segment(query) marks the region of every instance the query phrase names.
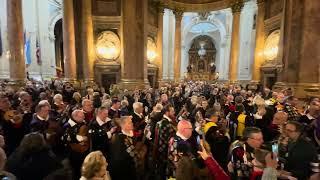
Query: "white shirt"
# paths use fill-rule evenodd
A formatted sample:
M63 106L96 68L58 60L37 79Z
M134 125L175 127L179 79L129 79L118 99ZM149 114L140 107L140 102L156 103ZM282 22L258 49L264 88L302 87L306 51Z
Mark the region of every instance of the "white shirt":
M141 114L139 114L134 111L134 112L139 118L143 118L143 115Z
M49 118L49 116L45 119L41 117L38 115L37 114L37 118L42 121L47 121Z
M308 113L306 116L307 116L309 120L312 120L317 119Z
M175 134L185 141L189 139L183 136L183 135L178 132Z
M106 121L102 121L97 115L96 120L99 125L100 126L101 126L108 122L109 121L111 121L111 119L107 117Z
M164 118L168 119L169 122L173 121L170 119L172 118L167 117L169 116L163 115Z
M69 119L68 122L69 123L71 127L75 126L77 123L71 119Z

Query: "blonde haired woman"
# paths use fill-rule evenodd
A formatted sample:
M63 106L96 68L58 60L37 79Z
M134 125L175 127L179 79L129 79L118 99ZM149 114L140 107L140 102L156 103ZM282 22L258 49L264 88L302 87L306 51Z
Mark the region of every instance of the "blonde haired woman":
M82 167L82 178L81 176L80 180L111 180L109 173L107 170L108 163L107 162L104 156L101 151L94 151L87 155L85 159L84 160Z

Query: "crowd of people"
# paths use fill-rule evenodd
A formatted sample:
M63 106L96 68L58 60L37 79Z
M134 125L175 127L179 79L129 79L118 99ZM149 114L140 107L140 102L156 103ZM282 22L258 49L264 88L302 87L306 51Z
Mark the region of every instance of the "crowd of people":
M80 180L164 180L168 179L195 180L208 179L225 180L234 179L238 180L309 179L320 179L320 103L319 98L311 98L303 101L295 97L293 91L289 88L276 92L266 88L253 90L236 84L231 85L215 83L211 84L202 81L192 82L168 83L156 89L115 90L109 93L95 85L89 86L82 92L75 89L71 83L55 80L47 82L28 81L25 86L15 90L3 83L0 87L0 179L43 180Z

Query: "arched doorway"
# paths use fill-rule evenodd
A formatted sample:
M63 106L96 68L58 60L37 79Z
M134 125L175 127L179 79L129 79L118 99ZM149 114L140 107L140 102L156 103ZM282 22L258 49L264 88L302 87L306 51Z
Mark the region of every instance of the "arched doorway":
M190 48L188 52L189 56L189 63L187 68L188 70L188 78L192 79L193 80L214 80L215 76L216 68L216 49L212 40L210 36L204 35L200 35L194 39Z
M55 43L55 52L56 64L56 68L62 70L63 73L64 71L64 60L63 43L63 38L62 23L62 19L61 19L57 21L54 27Z

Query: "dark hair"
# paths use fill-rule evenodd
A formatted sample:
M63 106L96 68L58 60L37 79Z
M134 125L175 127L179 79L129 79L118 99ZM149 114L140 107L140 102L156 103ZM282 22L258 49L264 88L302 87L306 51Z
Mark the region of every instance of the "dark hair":
M236 96L234 102L235 100L236 105L237 104L243 103L244 99L242 96Z
M112 101L112 105L119 103L120 103L119 99L117 98L113 98Z
M67 180L72 180L72 171L71 169L69 160L65 159L62 162L63 167L55 170L56 171L53 171L44 178L44 180L56 180L60 179Z
M237 104L236 107L236 111L240 112L240 113L244 112L245 108L243 104Z
M49 149L48 145L47 145L43 135L37 132L33 132L26 135L25 135L17 149L17 150L22 157L23 157L26 155L36 153L45 150Z
M262 132L260 128L254 127L246 127L243 132L243 140L245 141L249 138L250 138L252 134L259 133L261 133Z
M170 112L170 108L173 108L173 106L169 104L167 105L163 108L163 114L167 113L165 112Z
M296 130L296 132L298 132L302 133L304 129L304 128L303 124L300 123L296 121L290 121L286 124L290 124L295 126Z

